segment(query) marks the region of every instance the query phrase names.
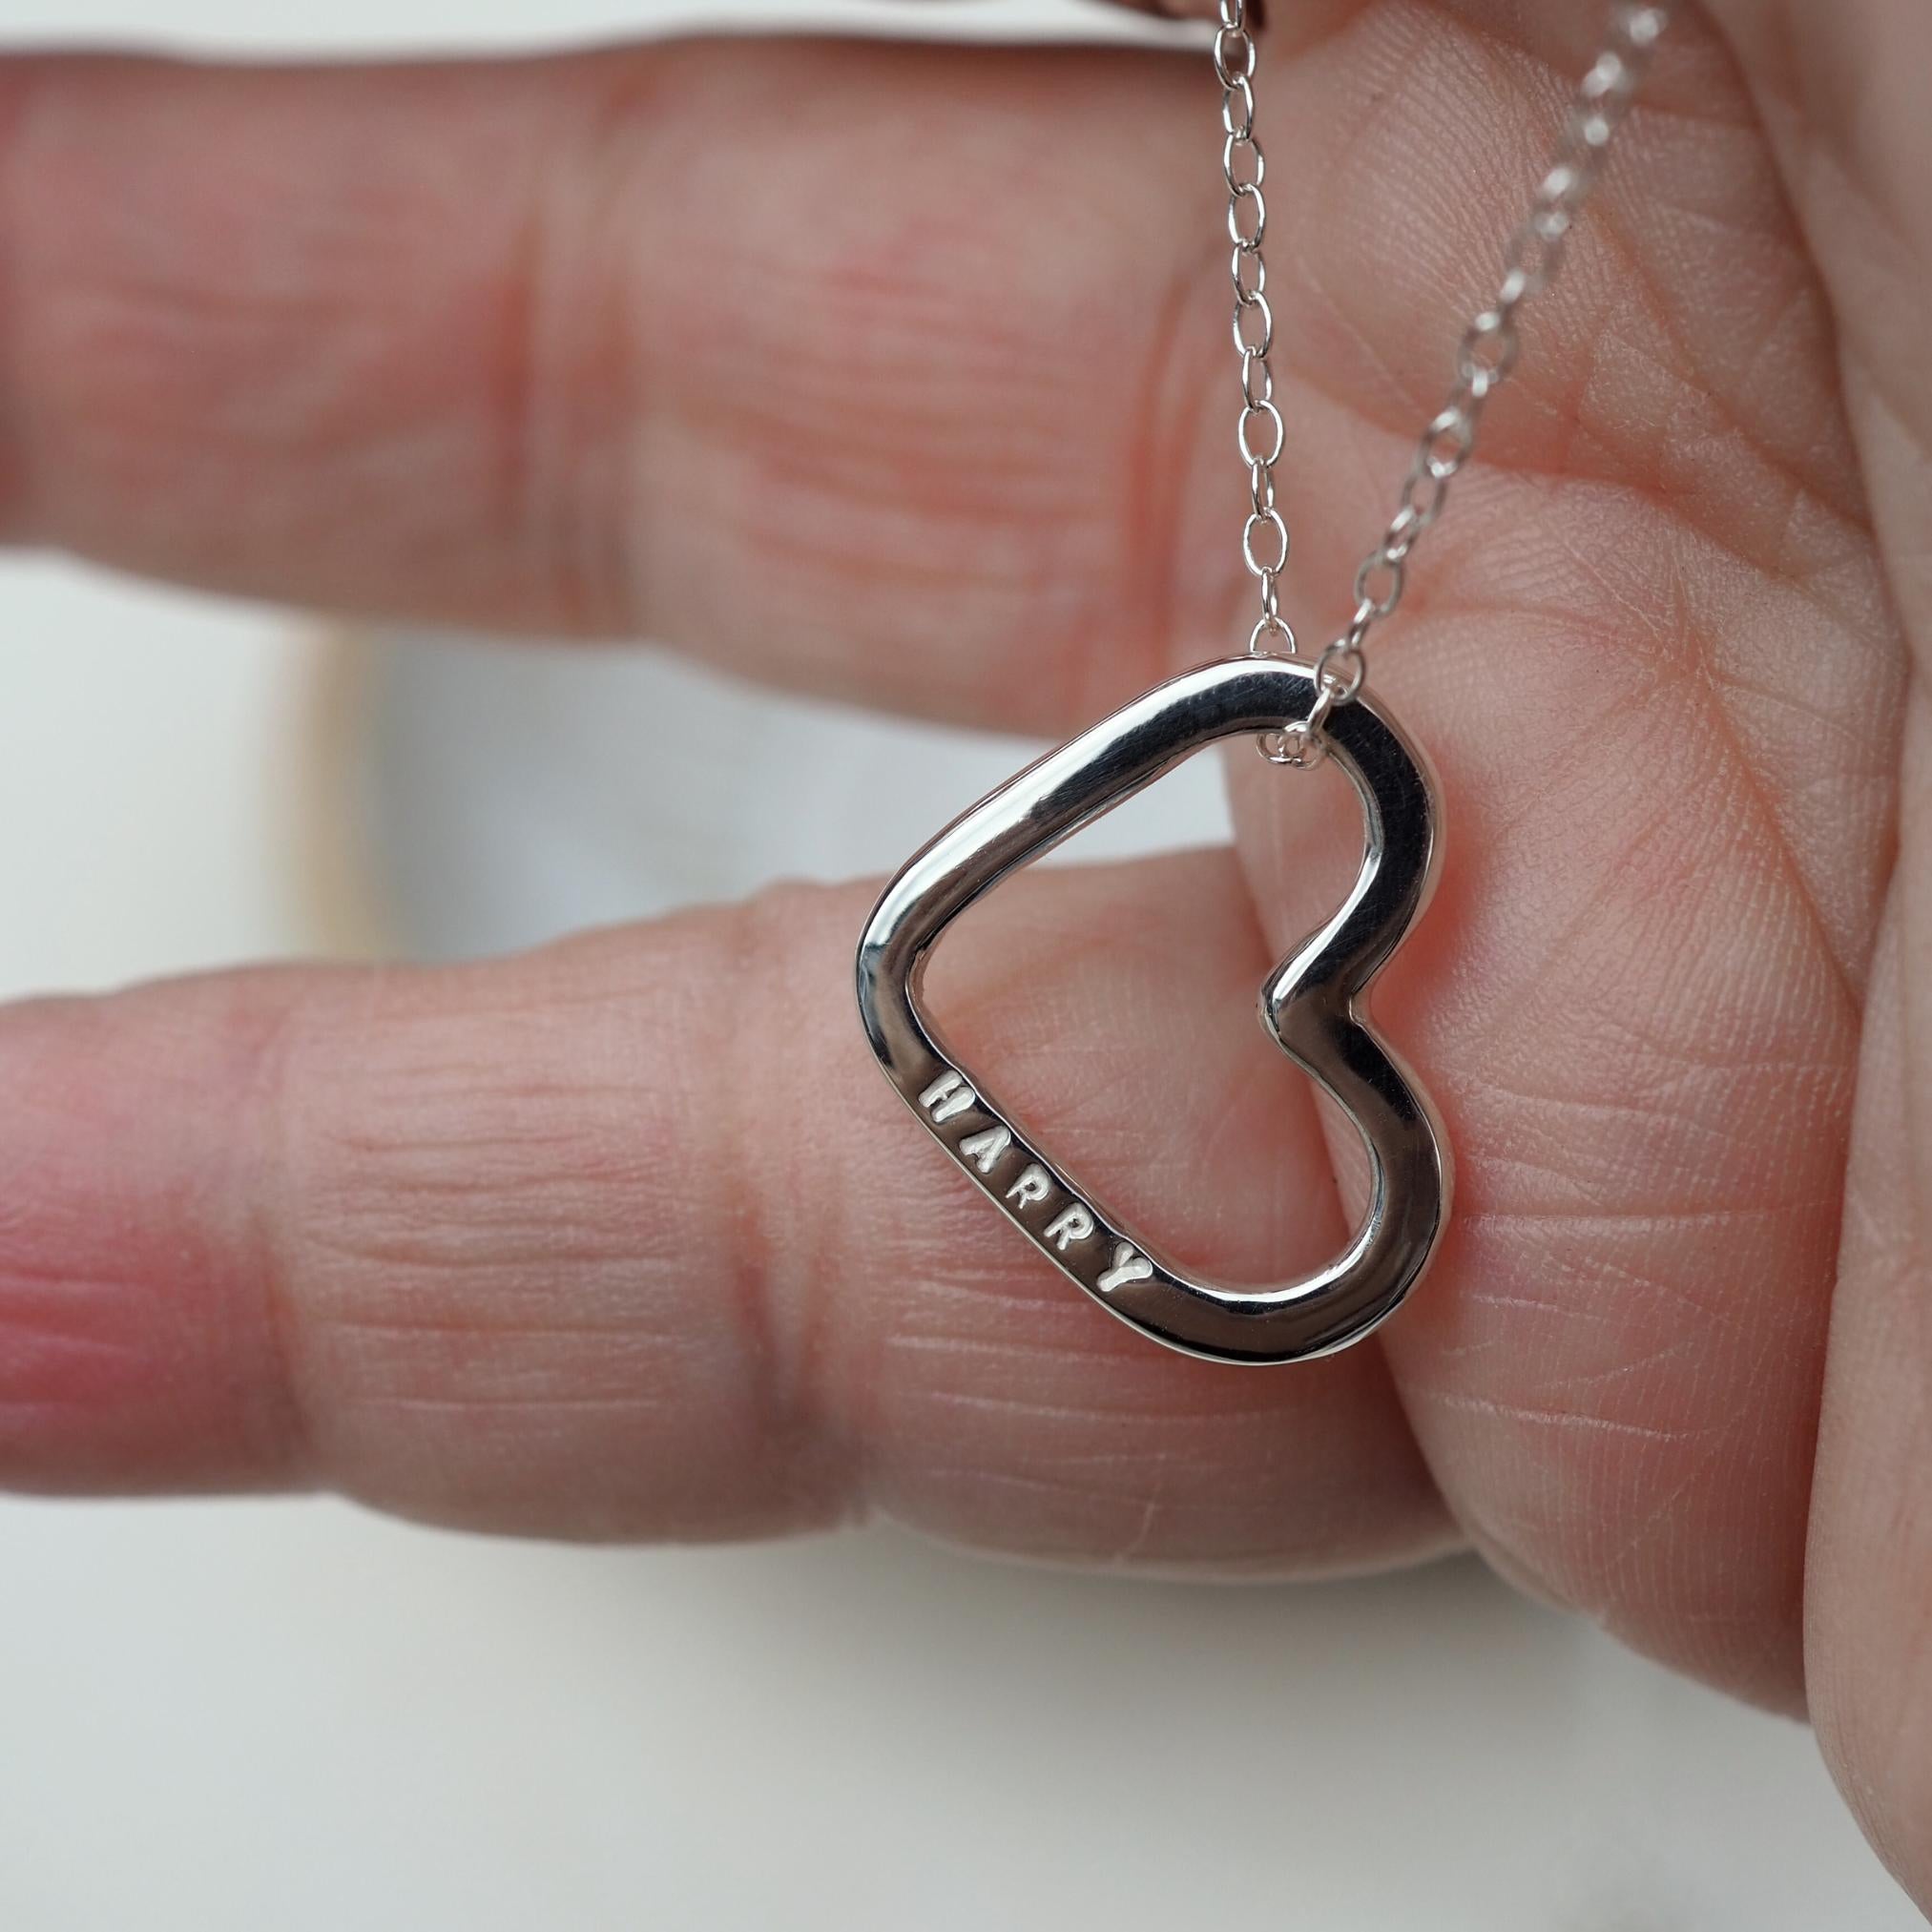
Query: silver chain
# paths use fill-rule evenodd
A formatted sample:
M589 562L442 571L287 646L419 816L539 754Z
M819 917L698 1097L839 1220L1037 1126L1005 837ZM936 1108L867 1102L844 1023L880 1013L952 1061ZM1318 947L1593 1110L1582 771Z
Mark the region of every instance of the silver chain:
M1257 64L1257 44L1247 23L1248 0L1219 0L1220 24L1213 45L1214 67L1222 88L1223 172L1228 193L1227 225L1233 249L1231 274L1234 288L1233 337L1239 357L1242 407L1237 426L1237 447L1249 475L1250 509L1241 537L1244 563L1260 587L1261 616L1251 636L1249 650L1259 651L1264 638L1275 637L1292 655L1297 642L1279 613L1278 579L1289 555L1289 533L1276 501L1274 469L1285 444L1285 425L1274 399L1274 382L1270 365L1274 327L1262 251L1267 218L1264 194L1265 157L1255 134L1255 99L1252 83Z
M1366 679L1365 639L1400 605L1417 542L1443 516L1454 480L1473 458L1483 408L1519 364L1521 310L1555 280L1571 233L1671 18L1672 5L1615 0L1606 41L1575 93L1557 149L1525 218L1505 246L1503 278L1493 301L1470 322L1457 348L1455 380L1446 401L1419 439L1393 517L1356 572L1354 617L1317 658L1318 696L1308 722L1259 737L1261 753L1273 762L1307 767L1322 756L1321 728L1332 710L1358 696ZM1278 610L1278 579L1287 560L1290 536L1276 502L1274 468L1286 440L1268 363L1274 336L1260 251L1267 212L1260 189L1265 164L1254 133L1255 38L1247 24L1249 0L1219 0L1220 25L1214 43L1214 64L1223 91L1224 169L1229 190L1229 229L1234 241L1235 342L1241 360L1240 455L1249 471L1251 510L1241 537L1244 562L1260 583L1262 613L1247 647L1257 653L1273 640L1293 655L1297 641Z

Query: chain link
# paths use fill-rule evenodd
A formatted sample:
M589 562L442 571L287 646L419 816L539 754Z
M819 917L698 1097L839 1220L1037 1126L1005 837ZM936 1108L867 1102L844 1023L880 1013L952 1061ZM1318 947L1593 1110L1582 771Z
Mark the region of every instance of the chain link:
M1364 646L1374 627L1398 610L1416 546L1444 512L1454 481L1473 457L1484 406L1515 372L1521 350L1519 318L1525 305L1548 289L1562 267L1567 243L1671 18L1672 4L1615 0L1606 42L1575 92L1558 146L1525 218L1504 247L1504 275L1493 301L1466 328L1457 348L1455 380L1446 401L1419 439L1393 517L1356 572L1354 616L1317 659L1318 697L1307 724L1261 737L1260 751L1273 762L1301 766L1318 762L1327 716L1358 696L1368 675ZM1279 615L1278 580L1289 551L1288 530L1276 503L1274 468L1285 440L1267 360L1274 339L1260 250L1265 222L1262 154L1253 135L1256 43L1247 24L1247 0L1222 0L1213 60L1223 89L1224 169L1230 190L1229 229L1234 239L1235 341L1240 354L1243 405L1237 442L1250 477L1251 513L1243 530L1242 557L1261 585L1262 617L1250 637L1251 652L1277 637L1294 654L1295 635ZM1257 533L1265 528L1272 547L1257 557ZM1240 154L1252 155L1251 173L1236 172Z

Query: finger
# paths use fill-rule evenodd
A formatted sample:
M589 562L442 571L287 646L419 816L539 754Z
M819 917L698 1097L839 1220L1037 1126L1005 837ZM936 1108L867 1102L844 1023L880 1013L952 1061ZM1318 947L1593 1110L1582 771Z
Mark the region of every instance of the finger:
M142 571L259 595L525 630L662 636L789 682L936 713L1033 725L1126 696L1239 572L1226 546L1176 548L1195 419L1192 375L1169 379L1167 343L1193 301L1207 207L1174 138L1204 103L1165 61L1096 52L1078 78L1062 55L734 40L516 65L252 73L120 61L16 61L0 73L0 259L8 312L0 493L10 532ZM1079 203L1049 222L1039 167L1050 153L1083 154Z
M2 1027L10 1219L0 1236L0 1475L16 1486L103 1489L317 1483L432 1520L558 1535L727 1536L820 1524L870 1510L973 1544L1031 1554L1257 1571L1381 1562L1442 1547L1449 1531L1372 1349L1285 1378L1228 1371L1155 1349L1078 1296L988 1213L878 1077L850 1007L849 951L863 895L793 889L735 911L578 942L513 963L451 970L242 974L11 1012ZM1259 1279L1340 1244L1305 1095L1252 1021L1261 956L1230 862L1198 857L1017 883L936 955L931 993L960 1041L1055 1149L1200 1265Z
M526 64L270 73L104 62L16 63L0 85L0 239L8 309L0 490L13 530L138 569L261 594L526 629L654 634L781 681L979 722L1058 731L1240 634L1242 507L1212 80L1198 55L730 43ZM1261 129L1277 174L1268 248L1292 459L1282 466L1298 621L1328 620L1447 373L1450 347L1512 217L1498 181L1533 182L1588 31L1580 20L1506 20L1501 10L1333 6L1285 26L1272 52ZM1715 588L1737 561L1774 576L1824 570L1860 509L1856 469L1797 352L1807 291L1765 225L1776 213L1720 51L1687 39L1656 84L1661 106L1715 102L1717 122L1639 114L1510 397L1485 423L1485 466L1527 474L1430 536L1436 582L1451 584L1496 530L1537 519L1557 467L1588 488L1671 497L1707 540L1699 567ZM1696 272L1711 231L1750 235L1749 271L1715 282ZM1730 433L1774 377L1790 396L1763 436ZM1424 154L1437 194L1400 193ZM1764 308L1798 319L1766 348ZM1819 480L1794 510L1791 471Z
M1880 957L1866 998L1859 1092L1810 1522L1806 1642L1812 1710L1826 1757L1877 1848L1923 1908L1932 1908L1932 1677L1924 1637L1932 1548L1923 1480L1932 1444L1925 1302L1932 1259L1932 1108L1927 1084L1932 945L1932 586L1923 535L1932 523L1932 363L1922 318L1932 295L1932 223L1922 190L1932 157L1920 81L1932 55L1932 18L1922 7L1861 0L1823 12L1781 0L1725 0L1712 10L1729 33L1763 109L1782 178L1805 227L1831 298L1851 421L1860 447L1892 594L1919 667L1907 699L1899 842Z
M1932 167L1932 142L1918 84L1932 60L1932 15L1923 7L1862 0L1824 12L1784 0L1722 0L1712 10L1724 27L1762 111L1776 162L1822 273L1832 306L1851 415L1890 569L1888 581L1924 668L1932 668L1932 577L1923 565L1925 527L1932 506L1926 451L1932 447L1932 349L1922 319L1932 297L1932 216L1922 189Z
M1925 1643L1926 1605L1932 1598L1932 1510L1926 1506L1926 1473L1932 1466L1932 1333L1926 1316L1932 1273L1932 689L1919 679L1910 697L1901 853L1862 1042L1858 1122L1848 1177L1839 1292L1835 1303L1811 1525L1807 1646L1820 1741L1843 1790L1885 1860L1923 1908L1932 1904L1932 1670Z

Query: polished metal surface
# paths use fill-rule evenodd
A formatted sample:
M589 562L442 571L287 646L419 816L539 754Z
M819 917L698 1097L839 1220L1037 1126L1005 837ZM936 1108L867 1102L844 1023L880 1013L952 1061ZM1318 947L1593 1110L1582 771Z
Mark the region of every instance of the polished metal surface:
M1279 1363L1325 1354L1357 1340L1392 1312L1423 1273L1446 1220L1449 1180L1447 1147L1423 1091L1372 1029L1362 1008L1369 984L1425 904L1439 846L1435 792L1420 757L1368 695L1333 710L1324 729L1327 753L1357 787L1366 819L1362 868L1342 908L1271 974L1259 995L1263 1028L1349 1113L1369 1153L1371 1190L1361 1227L1337 1259L1301 1278L1257 1289L1218 1286L1170 1264L1043 1151L944 1045L920 1005L920 983L928 952L956 917L1008 877L1213 741L1305 723L1319 693L1313 665L1261 654L1211 663L1154 689L1008 780L915 856L885 890L867 924L858 953L858 1000L866 1033L888 1080L960 1167L1045 1256L1112 1314L1164 1343L1195 1355L1236 1362Z

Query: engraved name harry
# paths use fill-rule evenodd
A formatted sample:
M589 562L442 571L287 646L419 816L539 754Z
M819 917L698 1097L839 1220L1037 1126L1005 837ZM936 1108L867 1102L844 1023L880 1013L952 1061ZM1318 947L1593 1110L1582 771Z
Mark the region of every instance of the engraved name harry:
M983 1105L978 1094L957 1070L946 1070L918 1095L918 1105L935 1127ZM989 1178L1015 1147L1012 1132L997 1120L990 1127L963 1136L952 1150L963 1162L969 1161L981 1175ZM1048 1220L1033 1236L1043 1247L1049 1243L1062 1256L1075 1243L1090 1240L1099 1230L1092 1212L1077 1197ZM1046 1206L1054 1193L1053 1178L1038 1161L1029 1160L1001 1194L1018 1219L1021 1211ZM1097 1276L1095 1286L1102 1294L1153 1276L1153 1263L1126 1241L1115 1241L1111 1265Z

